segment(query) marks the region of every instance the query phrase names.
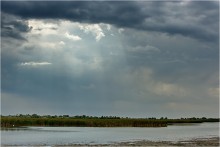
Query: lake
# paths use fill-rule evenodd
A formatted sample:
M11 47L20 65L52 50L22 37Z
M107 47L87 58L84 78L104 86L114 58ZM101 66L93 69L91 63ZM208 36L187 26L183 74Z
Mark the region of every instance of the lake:
M200 124L193 124L179 125L181 124L173 125L169 125L168 127L156 128L150 128L128 127L115 127L111 128L79 127L25 127L19 128L5 129L1 130L1 144L4 145L57 145L80 144L109 144L117 142L122 142L143 140L147 140L158 141L162 140L167 141L172 141L187 140L195 138L209 138L219 136L219 123L202 123Z

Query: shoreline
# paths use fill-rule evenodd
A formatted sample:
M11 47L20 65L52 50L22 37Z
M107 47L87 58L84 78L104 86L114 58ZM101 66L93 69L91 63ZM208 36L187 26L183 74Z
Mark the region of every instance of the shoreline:
M92 146L97 147L97 146L101 147L104 146L102 147L114 146L112 147L118 146L116 147L125 146L185 146L189 147L194 146L220 146L219 140L220 142L220 138L218 135L217 137L205 138L194 138L187 140L169 141L162 141L164 140L158 141L143 140L137 141L117 142L110 144L77 144L59 145L45 145L47 144L39 145L29 145L35 147L37 147L41 146L54 147L68 147L85 146ZM15 147L22 146L30 146L28 145L1 145L2 147L17 146Z
M114 145L117 146L219 146L220 144L219 145L220 138L218 137L212 137L210 138L195 138L186 140L172 141L157 141L143 140L131 142L122 142Z
M122 142L118 142L111 144L80 144L62 145L54 145L54 147L58 147L79 146L95 146L93 147L100 146L106 147L111 146L111 147L130 146L188 146L186 147L195 146L218 146L220 145L219 140L220 142L220 137L218 136L219 137L203 138L195 138L187 140L171 141L162 141L164 140L158 141L143 140L137 141L132 141Z

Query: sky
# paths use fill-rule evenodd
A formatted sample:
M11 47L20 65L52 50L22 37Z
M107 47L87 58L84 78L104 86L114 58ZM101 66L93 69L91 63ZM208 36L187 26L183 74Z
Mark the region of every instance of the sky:
M1 114L6 115L25 114L74 115L139 117L169 117L173 118L188 117L219 117L219 1L194 1L184 0L171 2L155 1L69 1L64 2L58 1L1 1Z

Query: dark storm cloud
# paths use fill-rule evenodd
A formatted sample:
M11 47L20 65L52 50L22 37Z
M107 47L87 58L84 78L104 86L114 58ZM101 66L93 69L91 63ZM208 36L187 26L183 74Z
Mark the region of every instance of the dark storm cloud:
M28 25L26 21L21 19L16 18L15 20L15 17L4 13L1 13L1 37L8 37L21 40L26 40L23 34L29 32L31 29Z
M60 2L54 2L48 1L50 2L11 2L13 3L7 2L2 2L2 11L16 15L18 15L24 18L42 18L40 19L48 18L67 19L75 21L97 23L104 22L128 26L132 25L131 23L135 24L141 22L145 16L140 11L138 6L133 2L126 2L128 3L122 2L69 2L71 1L64 2L58 1Z
M109 2L70 2L72 1L64 2L54 2L50 1L46 2L32 2L2 2L2 11L7 13L20 16L24 18L49 19L49 18L56 19L67 19L73 21L92 23L107 23L115 25L119 27L126 27L138 29L143 30L160 32L165 33L172 35L181 35L194 38L205 41L218 41L218 11L219 7L217 2L188 2L184 4L184 2L130 2L115 2L117 1Z

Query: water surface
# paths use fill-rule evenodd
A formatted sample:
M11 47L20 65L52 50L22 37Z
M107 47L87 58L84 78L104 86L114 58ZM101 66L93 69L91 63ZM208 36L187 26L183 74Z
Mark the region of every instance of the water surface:
M128 127L101 128L95 127L35 127L31 127L15 128L11 129L1 130L1 141L2 145L58 145L81 144L109 144L117 142L121 142L143 140L148 140L157 141L161 140L168 141L173 141L186 140L196 138L206 138L219 136L219 123L200 123L202 124L180 125L171 125L167 127L157 128L150 128Z

